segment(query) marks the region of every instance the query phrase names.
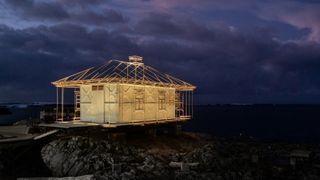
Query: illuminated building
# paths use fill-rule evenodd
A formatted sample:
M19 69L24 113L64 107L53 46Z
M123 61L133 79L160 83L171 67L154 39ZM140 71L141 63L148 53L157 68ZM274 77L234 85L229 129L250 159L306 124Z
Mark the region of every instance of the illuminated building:
M111 60L105 64L99 67L93 67L53 82L52 83L57 89L57 98L56 119L59 121L65 121L64 96L64 92L66 88L74 89L75 111L73 121L88 122L102 124L124 125L135 124L146 124L167 122L184 121L192 118L193 110L193 92L196 87L186 82L167 74L161 72L149 66L145 65L142 61L143 58L139 56L129 56L129 61Z

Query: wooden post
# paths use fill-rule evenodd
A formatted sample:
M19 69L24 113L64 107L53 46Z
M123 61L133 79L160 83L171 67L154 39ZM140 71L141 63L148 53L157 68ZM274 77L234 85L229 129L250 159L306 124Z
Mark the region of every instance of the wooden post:
M188 94L188 98L189 96L188 101L188 110L189 108L188 113L189 111L188 117L189 115L191 119L191 92L189 89Z
M190 115L189 114L189 94L187 90L186 92L186 116Z
M76 113L77 107L77 99L76 88L72 89L74 90L74 113L73 122L76 118L76 115L77 111Z
M183 91L184 97L184 118L187 114L187 92L185 91Z
M59 114L59 87L57 87L56 90L56 121L57 121L59 117L58 112Z
M193 102L194 104L193 99L193 90L191 93L192 98L191 96L191 106L192 104L191 109L191 115L193 118L193 105L194 107Z
M64 89L62 86L61 91L62 94L61 95L61 119L63 122L64 118Z

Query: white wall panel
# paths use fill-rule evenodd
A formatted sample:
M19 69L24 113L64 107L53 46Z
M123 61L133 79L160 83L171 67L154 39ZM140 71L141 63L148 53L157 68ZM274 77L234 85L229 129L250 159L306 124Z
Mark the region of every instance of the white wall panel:
M166 119L175 119L175 88L166 88L150 86L145 86L121 84L105 84L103 90L104 91L92 91L91 86L85 85L80 88L81 104L81 121L86 121L100 123L124 123L129 122L150 121ZM138 110L135 101L135 97L143 92L143 109ZM159 92L165 92L165 109L159 109Z
M99 123L104 123L104 91L100 90L96 90L98 91L92 91L92 104L91 102L93 114L95 114L94 119L93 117L92 122Z
M91 103L92 99L92 95L91 86L89 85L84 85L80 87L80 119L81 121L92 122L92 119L93 121L95 114L94 116Z
M119 101L118 84L105 84L104 88L105 96L105 118L105 123L117 123L119 120Z
M174 88L166 88L150 86L146 86L132 85L121 84L119 87L120 91L120 120L125 122L140 121L146 121L150 120L151 121L165 119L175 119L175 106L174 102L175 90ZM144 110L136 110L135 99L135 89L141 89L142 87L144 90ZM159 91L165 91L165 109L160 111L159 107Z

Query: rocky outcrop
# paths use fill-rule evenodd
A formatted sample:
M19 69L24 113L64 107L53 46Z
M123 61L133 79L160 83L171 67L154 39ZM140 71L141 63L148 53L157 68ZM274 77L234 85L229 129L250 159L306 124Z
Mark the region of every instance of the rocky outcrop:
M82 175L84 176L68 177L49 177L33 178L19 178L16 180L96 180L96 178L92 175Z
M199 164L198 169L205 170L212 170L213 167L214 169L215 162L218 160L217 151L212 143L209 143L190 152L183 157L183 161L186 162L198 162Z
M158 159L153 155L148 153L145 149L138 148L133 146L129 146L124 143L119 143L102 140L92 140L88 141L88 139L83 137L72 137L53 141L44 147L41 152L44 161L47 166L55 176L77 176L94 173L98 177L103 177L127 179L135 178L137 175L141 178L159 178L169 174L167 168L165 167L167 163L164 160Z
M183 180L200 179L218 179L222 180L243 179L285 179L319 179L320 175L318 170L320 162L318 156L311 157L305 161L301 160L299 165L300 169L292 167L287 157L293 149L298 147L294 144L280 144L260 143L253 140L216 138L217 139L205 139L204 137L193 134L188 133L175 137L170 137L164 136L150 139L146 137L128 140L124 142L118 141L110 141L102 139L89 140L85 137L71 137L55 140L43 147L41 152L43 160L54 176L67 177L75 177L88 174L92 174L94 179L179 179ZM318 150L319 146L310 147L306 146L306 149L311 149Z

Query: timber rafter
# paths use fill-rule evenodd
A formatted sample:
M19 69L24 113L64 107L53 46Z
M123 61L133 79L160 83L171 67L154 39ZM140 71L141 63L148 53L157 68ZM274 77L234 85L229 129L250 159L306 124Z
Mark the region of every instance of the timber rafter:
M179 91L193 91L196 87L186 82L167 74L161 72L153 68L142 63L138 63L128 62L116 60L112 60L99 67L92 67L79 72L56 81L52 82L54 86L62 88L77 88L81 85L93 84L108 83L119 83L128 84L145 85L165 87L170 87L174 88Z

